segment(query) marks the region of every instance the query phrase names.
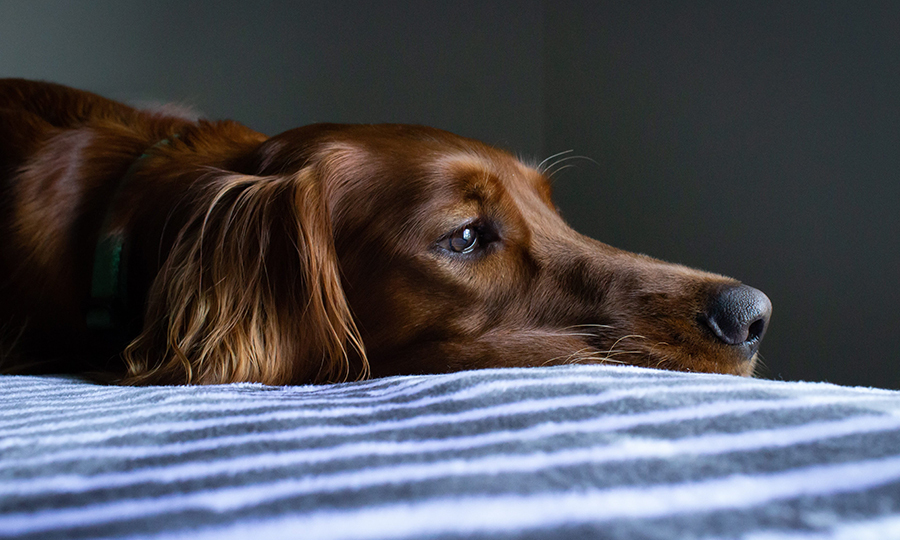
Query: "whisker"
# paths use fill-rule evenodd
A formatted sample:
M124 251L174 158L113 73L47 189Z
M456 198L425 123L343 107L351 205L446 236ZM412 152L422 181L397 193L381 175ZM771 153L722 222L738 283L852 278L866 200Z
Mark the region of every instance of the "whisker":
M590 359L595 355L600 354L600 351L592 350L592 347L586 347L563 356L554 356L540 365L546 366L548 364L561 361L562 364L570 364L583 359Z
M553 169L564 162L576 159L581 159L586 160L600 167L601 165L595 160L587 156L579 155L571 155L573 156L568 156L555 161L548 165L548 166L541 172L549 177L551 177L562 169L552 170Z
M626 354L641 354L645 352L646 351L640 350L618 350L607 353L607 356L610 356Z
M546 173L547 178L549 179L553 179L556 174L566 169L571 168L575 166L574 164L568 164L552 171L553 172Z
M557 356L549 359L541 364L545 366L552 363L559 363L565 365L586 361L591 361L606 362L620 364L626 364L628 363L613 359L599 351L593 350L589 347L572 352L564 356Z
M659 359L653 367L659 369L666 369L665 366L675 364L671 356L667 354L662 354Z
M540 365L557 364L569 364L588 361L600 363L631 364L635 363L615 359L616 356L646 354L646 350L638 348L619 349L619 344L628 339L649 339L645 336L636 334L629 334L619 337L605 352L597 350L591 347L582 348L566 355L556 356L546 360ZM594 333L566 331L568 330L597 328L602 329L614 328L610 325L585 323L569 326L563 329L563 335L573 337L598 337Z
M567 364L571 364L576 362L587 356L591 356L592 352L590 347L587 347L574 352L567 357L564 363Z
M552 155L546 158L539 163L536 168L542 174L547 170L543 168L543 165L549 161L557 157L570 153L574 151L574 149L570 149Z
M577 332L567 332L562 335L576 337L597 337L596 335L591 333Z
M630 338L648 339L644 336L633 334L629 335L625 335L617 339L610 348L609 351L611 353L621 341Z
M622 365L626 365L629 363L624 361L614 359L608 356L598 352L584 357L583 360L591 360L600 363L610 363Z
M575 325L568 326L562 329L565 330L581 328L599 328L610 329L615 328L611 325L601 324L577 324Z
M547 365L556 361L562 358L567 358L572 355L567 355L563 356L558 356L552 357L543 362L541 365Z
M547 169L564 162L576 159L582 159L587 160L599 165L597 161L587 156L581 155L570 155L572 156L567 156L559 159L553 162L552 164L548 165Z
M761 354L757 353L756 356L756 362L752 372L751 377L756 378L763 378L770 373L770 370Z
M565 362L567 364L574 364L591 357L595 353L586 349L582 349L569 355Z

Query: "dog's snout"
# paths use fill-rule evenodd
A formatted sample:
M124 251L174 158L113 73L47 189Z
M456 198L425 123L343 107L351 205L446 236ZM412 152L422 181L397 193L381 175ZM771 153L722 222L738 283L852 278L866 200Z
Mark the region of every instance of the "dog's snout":
M722 288L711 296L707 309L703 316L704 321L718 339L729 345L743 345L748 347L751 355L757 351L759 344L765 333L771 315L772 307L770 300L765 294L754 288L744 285Z

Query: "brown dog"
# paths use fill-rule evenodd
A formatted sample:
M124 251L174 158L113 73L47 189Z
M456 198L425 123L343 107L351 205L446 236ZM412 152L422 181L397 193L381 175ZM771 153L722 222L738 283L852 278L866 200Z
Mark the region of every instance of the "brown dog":
M612 362L690 371L751 374L772 307L764 294L733 280L618 250L575 233L556 213L546 176L502 151L437 129L399 125L311 125L269 138L233 122L196 121L134 109L92 94L57 85L19 80L0 80L0 328L4 372L61 370L98 369L88 360L112 359L99 367L129 383L211 383L253 381L274 384L320 382L407 373L434 373L485 367Z

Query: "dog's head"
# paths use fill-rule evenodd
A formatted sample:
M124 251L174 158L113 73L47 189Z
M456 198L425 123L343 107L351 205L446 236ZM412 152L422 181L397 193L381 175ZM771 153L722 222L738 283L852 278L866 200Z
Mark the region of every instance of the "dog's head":
M183 357L179 364L192 365L200 381L254 378L272 382L329 380L345 376L434 373L481 367L546 365L579 362L612 362L690 371L751 374L772 307L765 295L734 280L618 250L579 234L566 225L554 206L547 177L501 150L435 129L400 125L360 126L315 125L290 131L269 139L245 164L248 174L220 184L200 223L191 225L158 278L152 298L169 298L168 305L149 314ZM225 347L232 364L242 363L236 351L256 364L279 363L278 369L198 369L191 352L198 344L178 341L189 330L197 334L217 330L221 339L204 353L205 362L215 362L216 347ZM194 283L196 302L173 307L172 300L192 293L171 288L187 271L206 275L206 285ZM231 298L249 298L257 307L237 304L225 309L218 288L232 281ZM208 322L212 306L245 314L241 321L231 312L220 322ZM209 244L203 267L185 268L184 264L204 252L203 241ZM173 321L171 312L189 311L188 320ZM228 332L241 334L240 345L228 340ZM216 223L232 222L228 232Z

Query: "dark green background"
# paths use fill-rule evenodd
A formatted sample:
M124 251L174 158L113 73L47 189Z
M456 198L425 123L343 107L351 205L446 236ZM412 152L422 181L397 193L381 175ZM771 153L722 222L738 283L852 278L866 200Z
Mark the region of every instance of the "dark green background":
M633 2L510 1L506 2L206 2L54 1L0 1L0 74L56 81L132 102L182 102L213 118L232 118L270 134L315 121L425 123L497 144L534 161L565 149L590 158L558 174L556 196L565 216L577 230L619 247L730 275L766 291L775 305L773 320L762 350L771 377L900 388L897 344L900 260L900 2Z

